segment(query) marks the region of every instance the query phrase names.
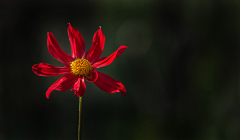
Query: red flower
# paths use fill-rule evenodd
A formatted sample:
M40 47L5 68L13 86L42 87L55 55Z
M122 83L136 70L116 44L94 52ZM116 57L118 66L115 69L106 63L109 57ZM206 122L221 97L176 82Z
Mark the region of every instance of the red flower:
M104 48L105 38L102 32L101 28L94 34L92 46L85 55L85 43L83 38L79 31L71 26L69 22L68 34L71 46L72 56L65 53L60 47L57 41L52 33L48 32L47 44L49 52L54 58L63 63L66 67L57 67L49 64L43 63L33 65L32 69L35 74L39 76L54 76L58 75L65 74L49 87L46 93L46 97L48 98L53 90L65 91L72 86L72 90L74 90L76 96L80 97L84 95L86 87L85 84L85 80L92 82L98 87L102 90L108 93L112 93L119 92L126 95L126 90L123 84L120 82L101 72L95 71L95 69L106 66L112 63L116 57L119 57L123 53L127 46L120 46L114 53L107 57L103 57L99 58L101 55Z

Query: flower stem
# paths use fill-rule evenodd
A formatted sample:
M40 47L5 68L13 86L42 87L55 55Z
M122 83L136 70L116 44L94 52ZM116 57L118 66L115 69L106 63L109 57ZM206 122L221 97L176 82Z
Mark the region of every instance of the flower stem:
M82 107L82 97L79 97L79 120L78 133L78 140L81 140L81 121Z

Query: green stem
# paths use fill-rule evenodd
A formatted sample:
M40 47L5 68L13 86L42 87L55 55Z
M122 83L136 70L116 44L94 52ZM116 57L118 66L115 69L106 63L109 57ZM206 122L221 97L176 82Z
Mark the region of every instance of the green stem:
M82 97L80 97L79 100L79 120L78 133L78 140L81 140L81 121L82 107Z

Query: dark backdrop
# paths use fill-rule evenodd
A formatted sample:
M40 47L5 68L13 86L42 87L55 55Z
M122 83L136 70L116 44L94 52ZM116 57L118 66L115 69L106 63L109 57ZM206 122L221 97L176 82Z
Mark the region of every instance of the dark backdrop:
M50 85L61 76L47 77L38 77L32 71L32 65L43 62L59 66L64 66L52 57L47 50L47 32L52 32L60 45L65 52L71 53L67 32L68 22L82 33L86 43L86 51L90 48L93 35L101 26L106 38L105 47L102 56L107 56L114 52L121 45L125 45L129 48L110 65L99 69L125 85L127 92L125 97L119 93L109 94L100 90L92 83L87 83L86 93L83 97L82 128L82 140L219 140L240 140L240 87L239 83L240 73L239 69L240 63L240 0L181 0L91 0L87 1L73 0L63 1L43 0L39 1L21 0L0 0L0 56L1 60L0 75L0 140L76 140L78 124L78 98L69 89L65 92L53 91L49 100L44 96Z

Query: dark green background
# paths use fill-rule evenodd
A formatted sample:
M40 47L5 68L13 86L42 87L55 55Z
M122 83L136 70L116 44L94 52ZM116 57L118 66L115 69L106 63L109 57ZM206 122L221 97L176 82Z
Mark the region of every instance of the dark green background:
M106 38L105 47L102 56L107 56L114 52L121 45L125 45L129 48L110 65L99 69L101 71L121 82L125 85L127 92L125 97L119 93L109 94L102 91L93 84L86 82L87 89L83 99L82 126L82 140L240 140L240 134L240 56L240 0L234 0L110 0L91 0L87 1L73 0L63 1L43 0L39 1L21 0L0 0L0 64L0 140L77 140L78 118L78 98L69 89L65 92L53 91L49 100L44 96L50 85L61 76L47 77L38 77L31 70L32 65L43 62L59 66L64 66L49 54L47 47L47 32L52 32L63 50L70 55L71 49L67 33L68 21L74 27L80 31L86 43L86 51L90 48L93 35L101 26Z

